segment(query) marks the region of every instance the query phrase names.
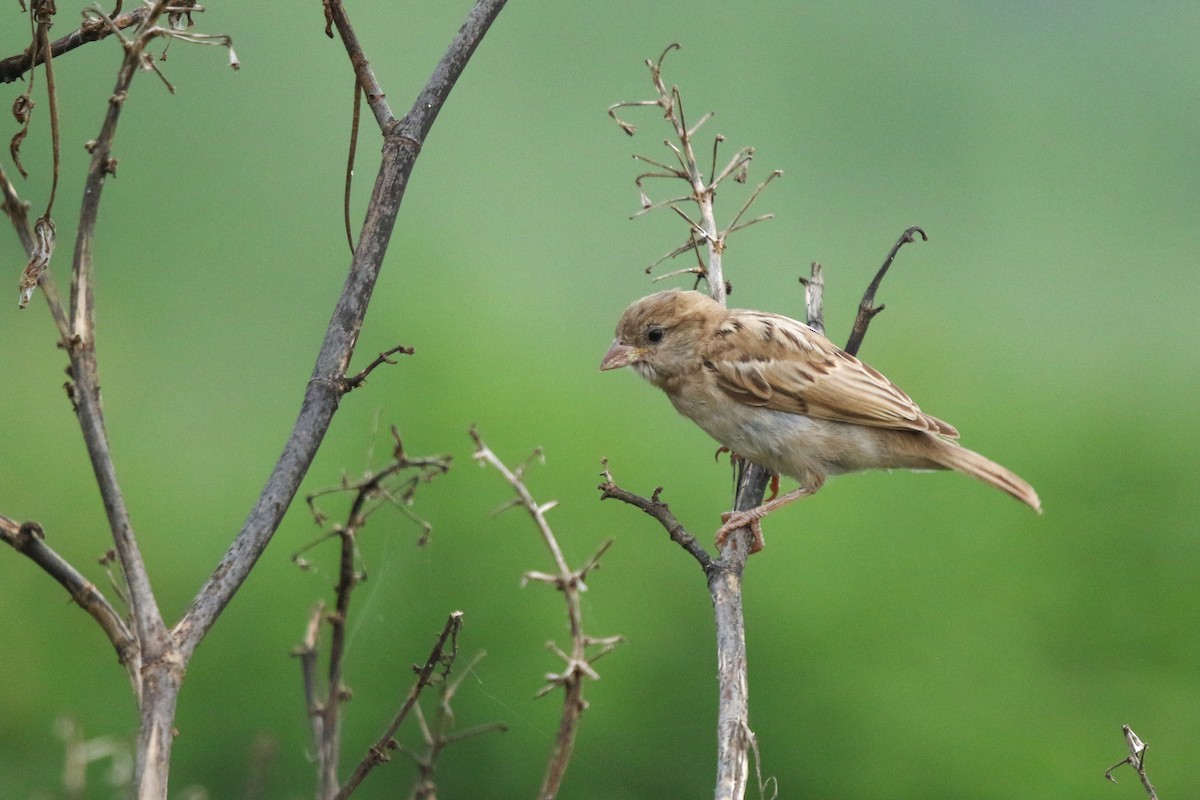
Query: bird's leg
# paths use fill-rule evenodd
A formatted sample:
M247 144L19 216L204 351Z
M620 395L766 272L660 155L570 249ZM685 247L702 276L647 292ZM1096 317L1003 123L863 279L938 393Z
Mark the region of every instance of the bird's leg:
M729 535L739 528L750 526L752 537L749 553L753 554L763 549L764 541L760 521L768 514L790 503L815 493L821 487L822 482L814 481L812 487L800 487L782 496L777 497L751 509L722 513L723 524L716 534L716 546L722 548Z
M734 452L729 447L722 446L717 449L714 455L714 460L718 460L722 454L727 453L730 455L731 465L739 462L746 461L743 457ZM778 473L772 473L771 476L769 486L771 494L769 500L773 500L778 496L780 485L780 477Z

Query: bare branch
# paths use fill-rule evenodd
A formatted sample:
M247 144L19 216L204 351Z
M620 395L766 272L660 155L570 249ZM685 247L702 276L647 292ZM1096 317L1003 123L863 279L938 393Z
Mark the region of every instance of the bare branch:
M384 733L370 749L356 768L350 778L336 795L334 800L343 800L356 790L363 780L376 766L389 760L388 752L395 747L394 735L416 703L424 687L431 684L436 670L440 667L442 676L448 675L458 650L457 637L462 625L463 611L454 611L450 615L427 660L420 668L414 667L417 677L401 708Z
M873 306L875 296L882 281L897 254L903 245L914 242L914 234L918 234L925 242L929 239L920 227L913 226L907 229L892 247L880 268L866 290L860 303L858 313L854 322L850 336L844 350L851 355L857 354L868 327L873 318L885 308L884 304Z
M1120 766L1128 764L1136 771L1148 796L1149 800L1157 800L1157 793L1149 778L1145 768L1145 758L1148 747L1128 725L1123 725L1122 730L1129 752L1128 756L1111 767L1105 773L1105 778L1113 783L1117 782L1111 773Z
M135 675L140 665L138 644L122 617L98 589L70 564L45 543L45 534L41 525L36 522L19 523L0 513L0 539L36 564L66 590L73 601L97 621L116 651L119 660L132 674L135 686L139 685Z

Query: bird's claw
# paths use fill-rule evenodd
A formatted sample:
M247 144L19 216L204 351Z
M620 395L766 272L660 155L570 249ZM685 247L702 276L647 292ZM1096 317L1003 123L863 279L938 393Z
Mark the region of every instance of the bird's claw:
M728 537L735 531L748 526L752 534L748 554L753 554L763 550L765 543L760 521L762 515L755 513L758 508L741 511L726 512L721 515L723 524L716 534L715 542L718 549L723 548Z

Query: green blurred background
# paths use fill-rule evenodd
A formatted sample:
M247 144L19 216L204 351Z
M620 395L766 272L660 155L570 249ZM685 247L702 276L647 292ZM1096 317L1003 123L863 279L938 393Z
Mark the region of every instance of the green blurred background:
M511 730L458 744L441 759L441 797L533 797L555 734L559 695L532 700L556 661L543 644L567 636L559 597L520 575L551 564L527 517L489 513L511 496L498 475L471 464L470 424L511 464L541 445L547 461L528 475L574 565L615 538L584 599L588 631L629 640L599 663L564 798L706 797L712 791L716 692L711 609L700 570L649 518L596 493L602 455L624 487L647 494L661 484L674 512L707 542L729 500L729 467L712 461L714 444L633 374L596 371L621 308L653 288L643 269L685 236L670 211L635 220L634 152L664 156L661 114L629 112L640 133L631 141L604 115L608 104L650 96L644 60L679 40L666 66L692 117L716 109L704 132L757 148L750 183L783 169L756 208L777 218L734 237L726 258L736 305L802 315L800 276L814 259L826 266L829 333L843 342L860 293L905 227L922 224L931 241L904 249L879 298L886 303L861 352L974 447L1025 475L1041 492L1043 517L959 475L877 474L842 478L766 523L767 548L746 571L752 726L781 797L1141 798L1128 766L1108 786L1101 774L1125 754L1119 726L1127 722L1151 744L1150 771L1164 799L1200 795L1200 587L1196 252L1200 251L1200 4L1002 3L552 2L512 2L484 41L434 128L412 178L355 362L401 342L418 350L345 400L302 493L385 464L394 423L412 454L453 453L455 469L419 492L413 510L435 526L430 545L417 550L418 527L394 510L377 512L360 540L369 580L353 598L344 760L350 765L385 726L449 611L464 610L463 653L488 652L464 682L455 706L461 726L503 719ZM219 50L173 43L162 66L177 94L146 73L137 79L117 137L118 174L106 188L97 247L98 348L114 458L165 616L175 621L238 529L288 433L348 261L340 210L352 80L342 48L324 37L320 2L212 3L197 29L231 34L243 67L234 74ZM317 569L301 573L289 558L319 532L301 503L291 511L258 568L193 659L180 701L172 796L241 797L259 747L271 752L261 798L311 797L314 770L294 648L310 610L336 579L333 544L309 553ZM63 791L56 719L72 718L88 737L130 737L136 719L127 681L104 637L44 574L10 551L0 552L0 797L55 797ZM24 259L10 226L0 236L11 300L0 303L0 362L5 366L0 513L42 522L51 544L107 589L96 560L108 546L101 505L62 383L65 360L41 298L19 313L15 286ZM351 14L394 109L403 114L470 7L459 3L353 3ZM120 55L110 40L57 60L65 138L55 274L65 288L87 140L96 136ZM18 187L38 212L49 190L44 100L23 151L33 176ZM402 757L369 777L361 798L404 796L415 770ZM354 205L361 216L379 148L366 116ZM3 56L27 44L26 18L10 7L0 35ZM89 796L109 797L103 762L89 770ZM71 28L78 4L59 2L58 36ZM718 199L728 220L745 190L731 187Z

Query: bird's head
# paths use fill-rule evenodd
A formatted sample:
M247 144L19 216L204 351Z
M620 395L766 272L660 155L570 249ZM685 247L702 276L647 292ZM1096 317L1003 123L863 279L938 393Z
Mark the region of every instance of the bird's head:
M653 294L636 301L624 311L616 327L616 338L602 360L600 370L609 370L632 365L645 379L660 387L693 365L697 356L697 347L720 323L727 313L725 307L700 292L674 289Z

